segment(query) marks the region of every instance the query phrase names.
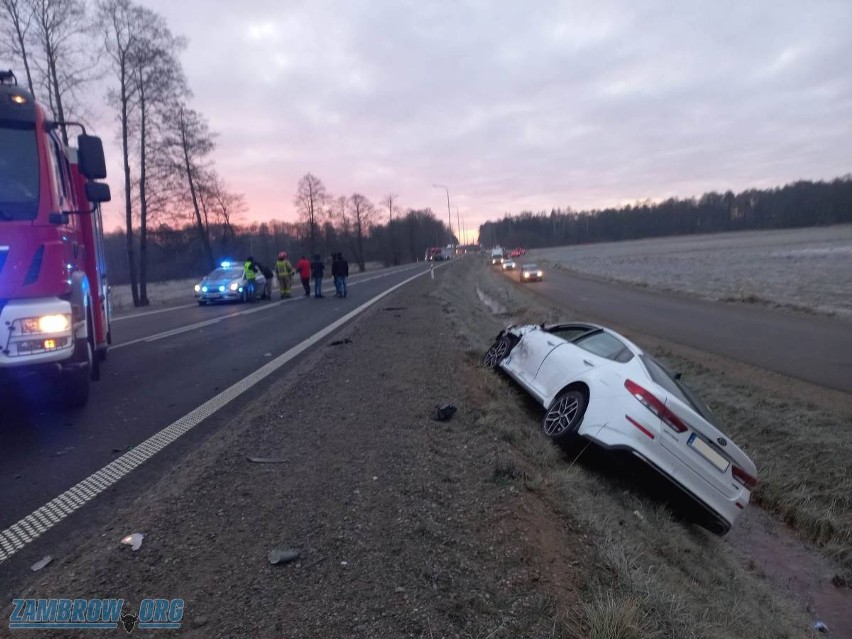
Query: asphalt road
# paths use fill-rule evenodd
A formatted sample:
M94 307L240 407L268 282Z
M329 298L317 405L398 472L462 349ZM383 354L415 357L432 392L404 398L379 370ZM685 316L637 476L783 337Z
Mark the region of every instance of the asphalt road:
M612 322L624 327L739 361L831 389L852 393L852 323L839 319L756 305L710 302L689 297L653 292L624 285L583 278L555 270L548 270L543 281L524 285L552 301L566 304L599 323ZM518 278L517 270L506 277Z
M27 388L28 400L6 387L0 393L0 530L5 529L177 419L378 294L427 268L421 264L350 276L348 298L337 299L329 282L323 299L297 297L285 301L259 302L248 305L193 306L118 318L113 325L114 344L102 369L102 379L93 384L89 404L78 411L65 411L38 400L51 392L44 388ZM205 422L106 492L121 491L126 483L142 485L164 472L179 454L171 449L185 450L215 427ZM221 423L259 393L268 381L264 381L208 420ZM46 534L66 534L84 519L90 504ZM0 571L0 575L15 561L15 556ZM17 555L26 555L28 547Z

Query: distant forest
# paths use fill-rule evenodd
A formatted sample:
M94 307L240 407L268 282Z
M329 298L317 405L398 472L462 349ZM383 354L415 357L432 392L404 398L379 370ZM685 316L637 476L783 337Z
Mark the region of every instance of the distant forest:
M638 203L620 208L575 212L569 208L537 213L525 212L493 222L486 222L479 227L480 244L484 246L524 247L532 248L677 235L760 229L776 229L826 225L852 222L852 174L828 182L799 181L780 187L764 190L752 189L736 194L730 191L724 193L710 192L698 198L677 199L671 198L659 203Z

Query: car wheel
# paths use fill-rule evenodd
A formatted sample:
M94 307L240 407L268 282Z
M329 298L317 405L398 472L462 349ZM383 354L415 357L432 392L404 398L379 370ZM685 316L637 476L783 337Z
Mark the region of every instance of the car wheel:
M579 389L568 389L559 394L554 400L543 419L542 425L545 434L553 440L563 440L575 435L578 431L584 415L587 404L586 397Z
M510 337L504 335L497 340L486 352L482 360L483 365L492 369L497 367L499 363L505 359L517 342Z

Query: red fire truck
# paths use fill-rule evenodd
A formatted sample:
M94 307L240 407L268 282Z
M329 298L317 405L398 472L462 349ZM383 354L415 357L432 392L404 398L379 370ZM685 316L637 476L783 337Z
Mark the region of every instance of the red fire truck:
M96 380L110 341L110 298L103 246L103 232L99 203L110 200L109 186L97 180L107 177L101 139L88 135L80 124L51 122L30 92L18 86L12 71L0 71L0 376L4 382L26 384L35 377L45 379L44 389L70 407L81 406L88 400L90 380ZM60 126L81 128L76 148L64 146L59 134Z

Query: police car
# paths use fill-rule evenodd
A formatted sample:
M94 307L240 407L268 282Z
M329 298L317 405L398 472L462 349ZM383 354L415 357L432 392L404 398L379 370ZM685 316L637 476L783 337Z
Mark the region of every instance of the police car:
M223 261L220 265L198 283L194 287L196 299L199 305L205 305L209 303L230 301L235 302L248 302L248 288L244 273L243 263ZM255 262L257 269L255 275L254 299L270 299L271 280L264 273L266 269Z

